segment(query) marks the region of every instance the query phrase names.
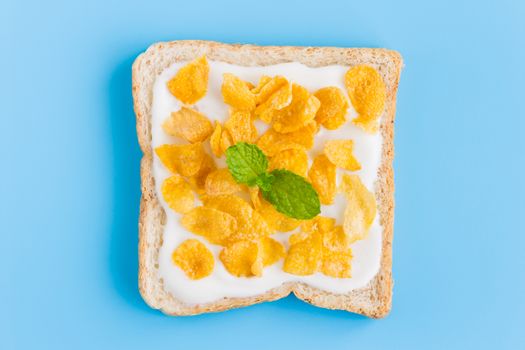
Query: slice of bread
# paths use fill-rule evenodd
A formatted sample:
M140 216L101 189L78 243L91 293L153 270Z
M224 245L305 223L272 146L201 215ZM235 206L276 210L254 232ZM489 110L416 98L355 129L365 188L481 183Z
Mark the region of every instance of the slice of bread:
M392 163L394 154L393 136L396 96L402 63L402 59L398 52L382 49L315 47L265 47L249 45L235 45L204 41L175 41L154 44L134 61L132 72L132 86L138 138L143 154L141 165L142 196L140 208L139 233L139 289L144 299L151 307L172 315L189 315L207 312L216 312L282 298L293 292L298 298L317 306L332 309L341 309L377 318L387 315L391 307L393 281L391 275L394 208L394 187ZM164 287L164 282L159 273L159 251L163 242L163 228L166 218L166 214L160 204L155 191L152 163L153 152L151 144L152 134L151 127L153 87L155 80L160 73L174 62L192 60L203 55L213 61L220 61L243 66L263 66L289 62L299 62L312 67L317 67L336 64L351 66L359 64L366 64L375 67L383 77L387 90L385 111L381 119L380 131L383 138L382 160L375 189L383 235L380 269L376 276L364 287L342 294L335 294L297 282L287 282L260 295L243 298L225 298L206 304L187 304L173 297Z

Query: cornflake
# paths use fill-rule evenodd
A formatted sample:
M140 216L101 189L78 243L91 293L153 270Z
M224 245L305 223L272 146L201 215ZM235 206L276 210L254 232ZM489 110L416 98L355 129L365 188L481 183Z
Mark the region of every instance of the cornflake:
M249 187L248 189L253 208L255 209L259 209L260 208L262 204L261 201L262 201L259 188L256 186L252 187Z
M223 129L221 134L220 145L220 150L222 154L231 146L234 145L234 141L232 136L228 130L227 129Z
M308 167L308 157L305 151L301 148L289 148L281 151L277 153L270 159L269 166L269 171L276 169L286 169L295 173L301 176L305 177Z
M225 123L224 126L231 136L233 144L239 142L243 142L254 143L258 136L257 130L253 122L251 115L249 111L242 111L238 110L232 112L229 118ZM222 152L226 151L221 149Z
M301 230L306 233L309 234L316 232L326 233L334 229L336 220L333 218L318 215L314 218L310 220L304 221L301 225Z
M263 268L263 261L262 257L259 253L258 243L250 241L239 241L227 246L221 251L219 257L228 272L233 275L239 277L244 277L261 276Z
M205 184L205 193L212 196L229 194L233 194L237 192L241 191L242 187L237 183L236 183L231 174L227 168L223 168L214 171L209 174L206 179Z
M233 145L235 143L231 134L229 130L225 128L223 128L219 122L215 122L215 128L213 132L210 137L210 145L212 152L215 156L219 158L225 153L226 149ZM234 132L238 132L238 126L234 126L237 127Z
M324 87L313 94L320 102L320 106L316 114L315 119L317 123L323 125L326 129L335 130L345 123L348 106L347 99L341 89L334 87Z
M195 280L201 279L211 274L214 268L214 259L210 250L201 242L195 239L188 239L179 245L172 253L172 259L173 263L181 268L188 278Z
M233 242L241 240L256 240L273 233L270 228L259 213L254 210L248 202L237 196L233 195L220 195L216 196L208 196L201 199L206 207L222 211L229 214L237 220L237 228L233 234L229 237L229 242Z
M211 123L204 115L192 109L183 106L179 111L171 113L171 115L162 125L162 127L166 133L173 136L180 137L192 143L203 141L209 137L213 130Z
M364 239L367 235L376 215L377 210L375 197L373 193L366 188L357 175L344 175L342 179L342 184L341 186L347 200L347 205L345 210L343 228L350 242L354 242L358 240Z
M332 205L336 190L336 167L323 153L314 158L313 162L308 173L308 177L312 185L318 194L321 203L327 205Z
M308 235L304 238L305 235L297 234L292 235L290 239L291 244L284 262L283 270L286 272L297 275L311 275L319 270L322 260L322 242L320 232L313 232L312 234Z
M335 220L331 218L319 216L311 220L304 222L301 226L301 232L292 235L289 240L290 248L284 262L284 271L298 275L309 275L317 272L321 272L328 276L339 278L346 278L351 276L351 261L352 257L351 250L349 246L350 242L348 238L345 234L341 226L335 226Z
M255 87L255 85L248 81L244 81L245 84L252 93L254 92L252 91Z
M191 232L204 237L211 243L218 244L225 244L231 235L236 232L238 227L236 219L232 216L222 211L207 207L200 206L193 209L185 214L182 219L182 225Z
M200 142L187 145L181 145L165 144L156 148L155 151L164 166L173 173L178 173L184 176L194 176L199 170L206 155Z
M253 211L252 215L251 232L243 233L241 231L239 237L245 237L248 239L258 239L269 236L275 232L267 223L258 211Z
M273 117L276 112L288 106L292 100L292 84L285 78L281 76L276 76L272 78L263 76L260 81L258 86L251 91L255 93L257 106L255 110L255 116L267 123L271 123Z
M221 90L223 96L224 102L238 110L243 110L250 111L255 108L255 96L251 90L247 83L230 73L224 73L223 76L223 82Z
M338 167L342 168L347 170L356 171L361 169L361 165L353 155L353 140L331 140L326 142L324 148L324 152L328 159L334 164Z
M188 179L190 183L194 189L198 194L203 194L205 191L205 182L209 174L215 170L216 168L215 162L211 156L207 154L205 154L200 167L199 171Z
M263 237L259 243L259 252L262 256L263 266L268 266L272 265L278 261L285 256L285 249L283 245L279 242L271 238L267 237Z
M188 212L190 210L194 208L195 202L194 194L189 184L179 175L176 174L164 180L161 187L161 191L164 199L170 208L177 212L182 213Z
M263 74L260 79L257 86L251 88L252 94L253 92L256 96L259 95L262 89L268 82L272 80L272 77L264 75ZM263 98L259 97L255 99L257 100L255 101L259 101ZM282 78L285 80L286 80L283 76Z
M351 277L351 266L352 254L351 249L344 251L338 251L334 252L325 250L323 253L323 260L321 268L321 272L326 275L331 277L338 278L347 278Z
M194 104L205 95L207 91L209 70L209 66L205 56L202 56L179 69L175 76L166 84L169 90L177 99L186 104Z
M330 229L323 231L323 247L332 251L343 251L347 250L350 244L350 241L348 237L341 226L335 226Z
M309 93L307 89L297 84L292 84L292 100L290 104L273 115L273 123L272 127L278 132L283 133L289 133L297 130L303 127L313 120L320 105L319 100L313 95Z
M268 156L271 157L282 150L294 148L303 148L307 150L313 147L314 137L318 130L317 125L313 120L312 122L301 128L293 132L285 134L281 134L273 129L269 129L261 136L257 142L257 146Z
M264 267L272 265L285 256L285 250L282 244L268 237L264 237L257 241L252 241L244 240L235 242L225 247L221 252L219 257L228 272L233 275L239 277L244 277L261 276L263 272Z
M217 157L221 157L224 152L223 151L221 145L222 127L220 123L216 121L215 123L215 127L210 137L210 146L213 154Z
M386 98L386 86L380 74L372 67L364 65L358 65L348 70L345 76L345 84L352 104L358 115L352 122L361 127L366 131L375 133L378 129L378 120L384 109Z

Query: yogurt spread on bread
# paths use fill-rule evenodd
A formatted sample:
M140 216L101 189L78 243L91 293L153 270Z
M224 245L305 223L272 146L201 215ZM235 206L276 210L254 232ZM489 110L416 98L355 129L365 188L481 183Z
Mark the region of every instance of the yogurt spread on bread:
M153 160L153 172L157 197L166 214L162 245L159 254L159 272L165 287L174 297L184 302L197 304L211 302L227 297L247 297L261 294L286 282L301 282L320 289L335 293L345 293L364 286L379 272L382 247L382 229L378 212L373 208L356 208L361 216L374 210L372 219L361 232L350 237L348 251L335 250L331 256L326 254L328 235L318 235L320 247L318 261L312 261L317 251L306 243L317 239L308 229L310 220L297 219L297 226L287 232L273 231L267 238L274 242L263 246L252 239L222 237L209 234L216 226L207 227L211 219L205 222L203 218L209 215L234 232L227 237L234 237L242 223L242 218L233 219L228 210L208 205L214 195L234 191L233 183L210 194L211 180L196 177L201 170L192 169L191 161L177 163L171 168L161 158L164 153L157 152ZM275 77L283 77L297 95L304 93L305 101L317 114L324 96L315 93L326 87L345 93L346 112L340 125L326 127L311 120L316 129L312 147L300 147L297 153L289 152L291 159L306 152L306 172L298 170L307 181L313 183L311 171L314 159L326 153L328 160L336 163L336 191L328 204L321 204L319 217L331 218L330 234L336 234L362 227L358 219L347 224L349 194L344 192L345 176L350 176L362 186L362 190L376 197L376 183L381 162L383 138L370 114L374 111L381 112L381 106L373 100L364 106L355 106L360 91L348 92L348 80L354 81L367 73L365 69L350 76L348 66L335 65L313 68L295 62L261 67L248 67L207 60L206 69L197 72L185 62L176 62L159 74L154 84L151 125L152 147L158 149L167 145L187 145L201 143L207 158L213 160L213 171L224 170L215 173L218 183L225 177L229 176L226 155L215 156L222 148L236 144L227 120L232 118L232 103L242 107L239 113L255 113L265 102L247 94L245 100L225 90L225 79L231 79L231 91L251 91L256 96L260 96L265 83ZM260 146L267 153L270 168L277 156L273 153L269 154L258 140L273 127L286 135L296 132L295 126L284 120L276 127L276 113L273 121L264 120L263 111L260 117L254 117L253 143ZM253 211L264 219L264 214L258 205L269 205L266 209L273 210L271 204L256 204L269 198L256 192L257 187L240 183L235 195L253 207ZM340 141L341 153L348 144L358 164L352 171L339 166L337 148L332 156L328 151L327 143L336 140ZM188 74L207 75L205 86L182 80L173 81L180 69L187 69ZM285 93L280 101L275 96L274 107L285 110L286 98ZM297 164L301 159L286 160L278 164ZM180 199L194 196L187 189L195 189L194 202ZM190 118L196 126L189 130L185 125ZM291 142L288 148L279 151L296 149L296 142ZM281 144L278 136L269 146ZM308 107L301 106L305 119ZM180 89L193 89L189 95ZM346 257L342 267L340 256ZM188 154L195 151L188 146ZM254 215L247 223L254 223ZM341 238L348 239L348 231ZM275 84L282 83L274 79Z

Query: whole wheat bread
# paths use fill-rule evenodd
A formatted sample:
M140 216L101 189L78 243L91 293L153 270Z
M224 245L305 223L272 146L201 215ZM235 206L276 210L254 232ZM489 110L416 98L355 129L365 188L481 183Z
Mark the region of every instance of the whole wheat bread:
M300 299L317 306L332 309L341 309L375 318L385 317L391 307L393 281L391 275L394 207L394 187L392 163L394 154L393 138L396 95L402 64L401 56L397 52L383 49L316 47L265 47L249 45L235 45L204 41L174 41L153 44L135 60L132 70L132 87L137 124L138 139L143 153L141 164L141 179L142 193L139 224L139 289L144 299L151 307L172 315L190 315L208 312L215 312L262 302L276 300L293 293ZM364 63L376 68L386 82L387 94L385 112L381 120L380 131L383 137L382 162L375 187L376 197L381 224L383 228L381 263L379 272L366 286L343 294L336 294L296 282L285 283L260 295L244 298L226 298L206 304L189 305L173 297L163 286L163 279L159 276L158 263L159 251L163 241L163 225L167 217L159 202L155 190L152 166L153 150L151 144L151 114L153 86L156 78L163 70L175 62L192 60L205 54L208 59L246 66L263 66L289 62L299 62L312 67L316 67L337 64L351 66Z

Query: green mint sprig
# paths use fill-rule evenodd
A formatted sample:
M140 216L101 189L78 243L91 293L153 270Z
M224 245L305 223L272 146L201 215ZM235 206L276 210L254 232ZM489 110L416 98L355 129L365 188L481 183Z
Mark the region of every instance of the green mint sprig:
M249 187L257 186L261 189L264 198L274 206L276 210L292 218L304 220L313 218L320 213L320 201L317 193L310 183L300 176L294 173L284 169L278 169L268 172L268 160L265 154L255 145L241 142L229 147L226 151L226 161L229 171L236 182L248 185Z

